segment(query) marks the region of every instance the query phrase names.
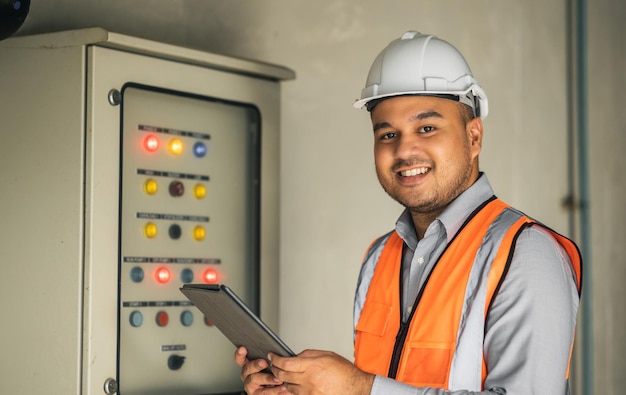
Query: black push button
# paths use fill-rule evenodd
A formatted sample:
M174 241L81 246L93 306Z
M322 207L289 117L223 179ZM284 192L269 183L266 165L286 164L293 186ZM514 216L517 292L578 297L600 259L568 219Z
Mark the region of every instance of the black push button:
M182 234L182 230L180 226L177 224L172 224L169 228L168 232L171 239L172 239L176 240L180 238Z
M184 364L185 360L186 357L178 355L171 355L168 359L168 368L172 370L179 370L182 366Z

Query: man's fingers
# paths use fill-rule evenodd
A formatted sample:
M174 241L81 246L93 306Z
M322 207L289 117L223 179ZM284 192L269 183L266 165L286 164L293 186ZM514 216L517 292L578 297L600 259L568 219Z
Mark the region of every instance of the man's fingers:
M241 380L246 382L250 376L254 374L259 373L265 369L269 366L266 360L260 359L258 360L250 361L243 366L241 374Z
M235 357L235 362L238 366L242 367L247 363L249 362L247 358L247 349L244 347L240 347L236 349L234 357Z
M265 359L258 359L250 361L247 357L247 349L244 347L240 347L235 350L234 357L236 364L241 367L241 372L240 379L244 384L244 388L247 394L254 395L287 395L286 389L284 383L266 370L270 364Z

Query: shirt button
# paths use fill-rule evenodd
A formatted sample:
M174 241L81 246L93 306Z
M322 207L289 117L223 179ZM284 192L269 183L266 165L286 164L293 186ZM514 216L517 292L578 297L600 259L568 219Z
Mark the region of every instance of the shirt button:
M407 307L407 313L409 313L410 314L412 310L412 306Z
M423 257L419 257L417 260L418 264L422 264L424 263L424 259Z

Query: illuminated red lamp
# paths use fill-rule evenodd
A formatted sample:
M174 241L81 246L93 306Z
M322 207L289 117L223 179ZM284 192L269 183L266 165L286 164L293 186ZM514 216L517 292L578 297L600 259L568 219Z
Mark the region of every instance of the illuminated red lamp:
M145 137L144 142L144 148L149 152L154 152L158 150L160 143L158 137L154 135L149 135Z
M204 271L202 275L202 279L205 283L210 284L215 284L219 281L219 276L218 272L214 269L208 269Z
M171 278L171 274L170 270L166 267L161 267L157 269L155 273L155 277L157 282L163 284L168 283Z

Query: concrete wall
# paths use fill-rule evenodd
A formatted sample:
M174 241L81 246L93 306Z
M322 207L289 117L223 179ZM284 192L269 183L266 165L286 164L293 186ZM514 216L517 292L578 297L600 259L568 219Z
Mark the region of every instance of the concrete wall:
M283 84L281 162L281 275L280 334L294 349L315 348L332 349L350 358L352 353L352 299L362 253L373 238L392 228L401 208L384 194L376 179L373 166L371 129L367 113L350 107L359 95L370 63L381 48L404 31L414 29L435 34L454 43L465 55L491 100L481 163L500 197L560 231L568 233L568 213L560 205L567 192L567 151L568 147L566 2L495 0L349 1L317 0L195 0L149 1L48 0L32 2L31 12L19 35L97 26L117 32L224 54L280 64L295 69L298 79ZM589 1L590 140L593 277L587 279L593 292L595 387L597 393L614 394L626 385L626 347L623 336L626 319L622 281L625 277L626 260L617 247L626 240L623 223L626 212L620 201L625 192L626 123L620 113L625 85L626 51L621 22L626 16L626 4L619 0Z
M616 394L626 386L626 341L624 337L626 325L626 294L622 280L626 278L626 259L622 251L626 235L626 228L622 225L626 219L626 206L623 202L626 191L626 119L623 114L623 93L626 89L626 45L623 23L626 13L626 2L606 0L589 1L588 23L589 29L588 56L589 93L589 117L588 121L589 139L591 234L591 252L592 260L588 266L590 277L586 279L592 287L593 300L592 304L594 359L594 377L596 393Z

